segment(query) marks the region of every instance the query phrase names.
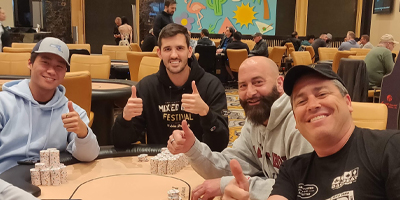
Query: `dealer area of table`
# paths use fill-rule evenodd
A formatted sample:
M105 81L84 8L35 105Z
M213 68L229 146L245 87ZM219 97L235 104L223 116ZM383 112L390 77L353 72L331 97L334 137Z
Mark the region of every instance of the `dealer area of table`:
M73 199L97 200L106 199L148 199L167 200L167 191L175 187L181 190L185 186L185 196L188 200L190 190L202 183L205 180L197 174L190 166L187 166L176 174L163 176L155 175L150 174L150 166L149 162L139 162L136 156L131 157L123 157L102 159L89 163L80 163L67 166L68 176L68 183L57 186L40 186L41 192L40 199L67 199L71 197Z

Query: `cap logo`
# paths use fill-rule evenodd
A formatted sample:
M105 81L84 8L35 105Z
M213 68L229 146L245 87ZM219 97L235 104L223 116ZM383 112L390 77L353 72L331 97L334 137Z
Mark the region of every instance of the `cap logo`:
M54 44L50 44L50 47L53 47L58 49L58 52L59 50L62 54L63 52L61 49L61 45Z
M317 65L313 64L309 66L312 68L315 68L316 66Z

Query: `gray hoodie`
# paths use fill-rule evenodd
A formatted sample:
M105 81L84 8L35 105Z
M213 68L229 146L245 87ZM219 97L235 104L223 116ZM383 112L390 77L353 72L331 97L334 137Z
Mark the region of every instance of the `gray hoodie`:
M32 195L21 189L12 185L11 184L0 179L0 199L3 200L39 200Z
M343 42L338 49L340 51L346 50L350 50L352 48L360 48L360 45L354 40L348 40L350 41Z
M221 152L212 152L207 145L196 140L194 145L186 154L190 159L192 167L205 179L222 178L220 187L222 194L229 181L233 179L230 169L229 163L231 159L237 159L241 166L245 175L251 176L250 180L250 199L267 199L271 191L279 172L279 168L282 162L295 156L313 151L312 147L303 137L295 127L296 123L294 119L289 97L285 93L272 105L269 121L267 126L260 125L258 126L254 125L248 120L242 129L240 137L234 141L232 148L227 148Z

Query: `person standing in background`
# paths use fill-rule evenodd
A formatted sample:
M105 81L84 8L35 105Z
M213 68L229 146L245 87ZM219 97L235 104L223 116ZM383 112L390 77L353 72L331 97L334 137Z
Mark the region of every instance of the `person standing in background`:
M3 47L6 46L10 47L11 45L11 41L10 36L7 30L4 28L3 23L6 19L6 15L4 9L3 10L0 6L0 38L0 52L2 52Z
M125 40L130 42L128 43L132 43L132 36L133 38L132 31L132 25L131 27L128 23L128 19L124 16L122 18L121 16L122 25L118 27L118 29L121 35L121 40ZM120 41L120 45L121 47L121 43Z
M164 11L158 13L154 21L153 28L154 35L158 38L159 35L162 29L163 28L170 23L174 23L172 17L176 9L176 6L177 2L173 0L165 0L164 7Z
M121 39L120 33L118 29L122 22L120 21L122 21L120 17L116 17L115 20L116 27L115 25L114 30L114 36L116 44L119 45L119 42Z

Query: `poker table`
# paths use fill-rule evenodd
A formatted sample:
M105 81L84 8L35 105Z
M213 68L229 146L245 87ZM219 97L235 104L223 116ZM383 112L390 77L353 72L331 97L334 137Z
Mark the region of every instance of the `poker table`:
M99 145L112 145L110 132L112 127L114 123L114 106L123 108L131 94L131 86L136 85L136 82L130 81L129 80L111 79L107 80L103 79L92 79L92 101L91 110L94 114L94 120L91 128L96 135L99 143Z
M94 118L93 123L91 128L96 135L99 143L99 145L112 145L110 133L112 126L114 122L114 107L124 107L128 99L131 95L131 86L136 85L136 82L131 81L127 80L113 79L92 79L92 99L91 110L94 114ZM0 91L4 83L14 80L31 78L27 76L12 76L4 75L0 77Z
M29 169L35 167L32 165L19 165L6 171L0 175L0 178L13 184L42 199L82 199L86 200L119 199L146 199L167 200L167 191L173 188L177 188L181 191L185 187L185 199L189 199L192 190L205 180L192 169L191 165L187 166L176 174L163 176L150 174L150 166L149 162L138 162L137 155L142 153L146 153L150 156L155 155L160 152L161 145L140 145L134 144L131 148L124 150L117 150L110 146L102 146L100 154L98 158L92 162L88 163L80 163L69 154L64 152L60 156L61 162L67 164L68 178L68 183L56 186L34 186L30 184L30 178Z

